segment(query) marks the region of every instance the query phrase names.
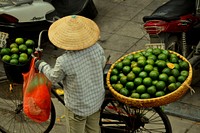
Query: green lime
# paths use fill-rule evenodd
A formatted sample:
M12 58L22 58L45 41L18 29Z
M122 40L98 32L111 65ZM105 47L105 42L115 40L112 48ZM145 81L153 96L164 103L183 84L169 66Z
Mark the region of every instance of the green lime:
M158 60L162 60L166 61L167 59L167 55L162 53L158 55Z
M144 94L141 94L140 98L143 99L149 99L150 98L150 94L146 93L142 93Z
M154 62L157 60L157 56L155 55L149 55L147 59L151 59L155 61Z
M147 88L147 93L151 94L149 95L154 95L156 92L157 91L155 86L153 85Z
M155 80L156 78L157 80L159 76L159 72L155 70L154 70L149 73L149 77Z
M122 76L120 79L120 83L124 85L127 83L127 77L126 76Z
M33 49L31 48L27 48L27 54L30 55L33 53Z
M124 66L122 70L122 71L125 75L129 73L131 71L131 67L129 66Z
M178 63L178 58L172 57L171 57L169 61L172 63Z
M170 56L170 58L177 58L178 60L178 56L175 54L171 53Z
M158 71L159 71L158 67L154 66L153 70Z
M0 52L0 53L2 56L5 55L9 55L10 53L10 49L6 48L2 48Z
M123 87L123 85L119 83L118 83L114 85L114 89L119 92Z
M177 69L173 69L172 68L171 73L174 77L178 77L180 74L179 70Z
M17 65L18 63L18 59L16 59L14 58L10 60L10 64Z
M139 67L137 66L132 68L132 72L137 75L143 70Z
M139 85L138 87L137 85L136 92L140 94L147 92L146 91L146 87L143 85Z
M26 52L27 50L27 46L24 44L20 44L19 47L19 51L22 52Z
M131 64L131 68L136 67L137 66L137 62L136 61L132 61Z
M170 54L171 53L167 50L162 50L162 51L163 54L167 55L167 58Z
M11 49L15 47L18 48L18 45L15 43L11 43L10 48Z
M173 57L168 60L172 63L177 63L178 61L178 59L177 58L173 58Z
M28 47L34 47L35 43L33 40L29 39L25 41L25 45Z
M17 53L15 54L19 53L19 51L18 47L14 47L11 49L11 53L14 53L12 54Z
M26 59L28 59L28 57L27 53L19 53L21 54L18 56L23 57Z
M141 77L136 77L134 80L134 84L137 86L141 85L143 80L142 79Z
M133 57L133 60L136 61L137 61L138 57L142 56L141 55L140 53L135 53Z
M139 52L142 53L142 56L145 56L146 52L147 51L143 51Z
M176 82L177 89L178 88L181 86L181 82Z
M168 83L176 83L176 78L173 76L169 76L168 79Z
M145 77L143 80L143 84L146 86L151 86L152 84L152 79L149 77Z
M140 98L140 94L135 92L133 92L130 97L133 98L139 99Z
M117 69L115 68L113 68L111 72L111 75L118 75L119 73Z
M166 85L167 84L163 81L158 81L156 84L156 89L158 90L162 90L163 91L165 89Z
M161 73L159 76L159 80L162 81L167 82L168 80L168 75L165 73Z
M158 81L159 80L153 80L152 83L152 85L156 85Z
M182 75L181 75L177 77L177 80L182 83L186 80L187 77Z
M187 77L188 77L189 73L187 70L182 70L180 73L180 75Z
M130 66L131 64L131 60L127 58L126 58L122 60L123 66Z
M182 62L183 60L179 58L178 61L178 63Z
M123 88L121 89L120 90L120 94L125 95L123 96L128 96L129 92L128 89L124 88Z
M171 73L171 69L167 67L163 69L162 72L163 73L167 74L168 75L172 74Z
M161 49L157 48L154 48L152 52L153 54L157 56L157 55L161 54Z
M16 38L15 40L15 44L16 42L19 46L19 44L23 44L24 43L24 39L19 37L20 38Z
M167 87L170 92L172 92L177 89L176 83L172 83L167 86L169 87Z
M166 62L163 60L158 60L157 59L156 64L158 67L158 68L163 69L166 67Z
M12 54L11 57L13 59L18 59L19 57L19 55L17 54Z
M145 60L146 62L146 57L145 56L141 56L137 58L137 61L141 60Z
M163 91L157 91L155 95L156 97L160 97L165 95L165 92Z
M118 76L116 75L114 75L110 77L110 81L113 85L113 83L117 83L118 81Z
M11 59L12 58L8 55L4 55L2 58L2 61L9 63Z
M145 51L144 56L148 58L148 56L152 55L152 52L146 52Z
M132 72L131 72L127 74L127 80L129 81L133 81L135 78L136 77L134 73Z
M146 52L148 52L152 53L153 52L153 48L148 48L147 47Z
M183 61L179 63L180 68L183 70L189 70L189 66L188 62L184 61Z
M174 68L179 70L180 68L179 64L175 63L174 64Z
M148 73L153 70L153 66L149 64L148 63L145 67L144 65L144 71L146 71Z
M146 60L147 64L154 65L154 60L152 59L148 59Z
M123 63L121 62L119 62L115 64L114 69L115 67L118 71L122 70L123 66Z
M122 76L125 76L121 71L118 76L119 80Z
M134 88L134 82L127 82L125 86L128 90L133 90Z
M143 67L147 64L146 61L147 60L141 60L143 59L137 61L138 68L139 67Z
M144 78L148 76L148 73L144 71L140 72L138 76L142 78Z
M134 55L132 54L130 54L125 57L131 61L135 60L134 59Z

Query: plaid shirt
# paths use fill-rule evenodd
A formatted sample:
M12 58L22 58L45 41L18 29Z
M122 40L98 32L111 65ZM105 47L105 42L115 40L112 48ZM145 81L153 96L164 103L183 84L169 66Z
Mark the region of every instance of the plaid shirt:
M74 113L81 116L88 116L94 113L99 110L103 102L105 93L103 79L103 68L105 64L106 61L102 47L97 43L96 44L86 49L77 51L67 51L62 55L57 58L54 68L51 68L50 65L45 62L40 63L39 68L40 72L42 68L43 73L51 80L53 84L62 81L64 86L64 90L65 92L64 97L65 105Z

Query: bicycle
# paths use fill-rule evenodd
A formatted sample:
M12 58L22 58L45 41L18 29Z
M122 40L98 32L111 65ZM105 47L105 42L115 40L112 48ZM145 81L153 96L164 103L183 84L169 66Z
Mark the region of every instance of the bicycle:
M101 108L100 122L99 123L101 127L103 133L111 132L122 133L127 133L144 132L153 133L157 132L168 133L172 133L172 130L170 122L167 116L160 107L142 108L132 107L120 102L114 98L107 88L106 89L106 96ZM56 118L56 114L55 109L53 102L51 104L51 113L48 121L42 123L38 123L33 121L26 116L23 112L23 100L22 85L14 85L15 89L10 83L10 87L5 90L1 90L0 97L0 119L2 120L0 123L0 131L3 133L13 133L17 132L24 133L47 133L51 131L55 123ZM64 101L62 97L56 93L55 89L51 88L51 92L64 106ZM104 72L105 78L110 65L106 65ZM39 40L38 47L39 49L41 39L41 35L39 35ZM62 84L58 84L62 87ZM151 126L155 124L155 127ZM105 88L107 87L105 83Z

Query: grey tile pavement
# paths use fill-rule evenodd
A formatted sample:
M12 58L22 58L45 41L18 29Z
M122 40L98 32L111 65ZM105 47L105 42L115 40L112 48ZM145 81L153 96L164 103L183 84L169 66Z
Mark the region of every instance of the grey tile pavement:
M93 20L99 25L101 32L101 38L99 42L104 49L106 56L111 55L110 62L113 63L119 58L124 55L131 52L143 49L145 44L149 43L149 39L143 28L143 24L142 17L149 14L153 12L153 10L168 0L93 0L99 13L97 17ZM200 117L200 93L198 87L194 87L196 93L192 95L189 93L177 102L171 104L164 108L170 120L173 129L173 133L198 133L200 129L200 123L199 125ZM54 98L52 98L56 106L57 116L56 124L51 132L54 133L61 132L59 133L64 133L65 121L63 117L64 111L64 107ZM53 65L55 61L55 58L61 54L63 50L55 50L51 45L45 44L47 45L42 45L44 52L43 58L49 62ZM5 76L4 70L1 61L0 63L0 73L1 77Z

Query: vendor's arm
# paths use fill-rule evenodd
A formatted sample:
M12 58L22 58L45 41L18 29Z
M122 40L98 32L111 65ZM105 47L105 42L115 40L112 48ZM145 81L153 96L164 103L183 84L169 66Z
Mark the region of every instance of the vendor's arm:
M46 75L47 78L54 84L55 84L61 81L64 77L64 75L65 75L63 70L62 69L62 61L58 58L57 58L54 68L52 68L49 64L44 61L41 60L38 66L38 70Z

